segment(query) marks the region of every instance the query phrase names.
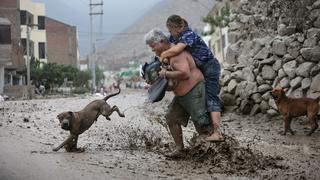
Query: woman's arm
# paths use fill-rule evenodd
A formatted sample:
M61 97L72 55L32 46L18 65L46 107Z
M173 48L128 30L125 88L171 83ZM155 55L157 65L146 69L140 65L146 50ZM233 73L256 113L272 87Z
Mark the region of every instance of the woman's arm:
M177 44L172 46L172 47L165 51L161 53L160 57L160 61L163 62L164 59L169 58L173 56L175 56L179 54L184 50L187 45L183 43L179 43Z
M159 73L159 74L161 77L165 77L169 79L180 80L188 80L186 79L190 78L190 73L191 75L189 64L185 53L182 53L177 56L173 57L170 61L170 65L171 65L173 70L172 71L168 71L164 69L162 69Z

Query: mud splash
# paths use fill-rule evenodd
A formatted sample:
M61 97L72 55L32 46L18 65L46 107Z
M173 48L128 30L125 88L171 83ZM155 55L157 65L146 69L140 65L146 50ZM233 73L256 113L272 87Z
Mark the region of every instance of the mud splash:
M198 144L192 144L190 149L188 149L186 159L184 160L195 162L195 167L200 164L211 167L208 172L211 173L220 173L229 174L244 175L257 174L258 170L273 169L283 169L288 168L277 163L283 158L279 157L265 156L260 152L250 147L250 145L242 146L233 136L224 135L226 141L222 142L214 143L205 142Z
M210 167L207 171L207 173L212 174L217 173L241 176L255 176L259 170L274 169L287 169L288 167L279 163L283 158L279 156L274 157L270 156L266 156L254 148L257 138L255 136L248 144L242 144L232 135L224 135L225 141L216 143L212 143L203 141L199 141L199 136L195 132L189 140L184 139L189 145L186 150L186 153L184 158L177 160L188 162L193 165L193 169L201 169L204 167ZM148 120L152 122L157 123L166 128L169 133L164 117L165 111L168 104L168 99L156 104L147 105L145 111ZM161 138L156 140L151 137L155 136L146 135L142 138L147 146L144 147L153 147L153 149L157 149L159 153L163 155L168 152L172 151L171 147L175 147L173 143L163 143Z

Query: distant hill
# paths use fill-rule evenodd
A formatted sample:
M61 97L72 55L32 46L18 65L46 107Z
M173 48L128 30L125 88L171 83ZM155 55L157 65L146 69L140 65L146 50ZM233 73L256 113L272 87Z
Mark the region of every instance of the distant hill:
M165 25L167 17L173 14L177 14L180 15L186 19L193 30L194 29L201 30L205 25L202 21L202 17L206 15L210 10L213 6L215 2L214 0L164 0L158 4L154 7L144 16L126 30L111 40L107 42L107 44L98 50L99 54L100 54L99 59L97 62L100 68L107 70L118 70L122 67L127 67L129 61L136 59L142 63L143 62L149 61L153 54L147 46L144 41L144 36L147 32L153 28L157 27L167 32L166 26Z

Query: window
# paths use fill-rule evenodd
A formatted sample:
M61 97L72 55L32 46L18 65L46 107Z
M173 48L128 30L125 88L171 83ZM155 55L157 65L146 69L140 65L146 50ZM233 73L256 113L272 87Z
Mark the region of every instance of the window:
M29 41L29 54L31 57L34 53L34 42L30 40ZM26 44L26 40L24 37L22 40L21 38L21 43L23 47L23 48L24 55L28 55L27 54L26 48L28 48L26 46L27 42Z
M21 44L23 47L23 51L25 56L27 54L26 51L26 39L22 38L24 39L21 39Z
M21 10L20 13L20 21L21 25L26 25L28 21L29 24L33 24L33 15L27 11L23 10Z
M45 43L43 42L39 42L38 46L39 48L39 59L45 59Z
M21 25L26 25L26 15L27 17L26 13L27 15L26 11L22 10L20 12L20 17Z
M11 44L11 32L10 25L0 25L0 44Z
M38 16L38 29L45 29L45 17L43 16Z

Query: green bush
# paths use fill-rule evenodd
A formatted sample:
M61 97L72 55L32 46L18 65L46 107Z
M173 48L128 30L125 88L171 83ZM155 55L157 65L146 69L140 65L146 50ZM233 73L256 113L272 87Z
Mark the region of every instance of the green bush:
M30 67L31 71L30 74L34 84L44 84L47 90L49 90L53 87L57 87L56 86L60 87L65 81L65 78L67 81L71 81L73 82L73 86L78 87L80 87L75 90L75 93L79 92L80 93L84 93L90 91L87 89L83 87L89 87L88 81L92 78L92 74L90 70L82 71L78 69L71 66L67 66L54 63L42 63L38 60L34 58L32 58L32 63L31 61ZM96 70L96 82L100 82L101 81L105 78L102 70L97 67Z
M91 91L87 88L81 87L77 87L72 89L72 93L77 94L83 94L88 93Z

